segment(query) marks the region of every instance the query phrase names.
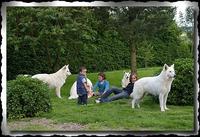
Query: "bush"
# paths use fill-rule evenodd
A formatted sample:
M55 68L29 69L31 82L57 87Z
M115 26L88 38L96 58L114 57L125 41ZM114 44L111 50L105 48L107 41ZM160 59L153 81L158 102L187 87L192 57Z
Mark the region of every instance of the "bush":
M42 112L47 112L51 109L50 94L50 90L47 85L40 81L36 79L32 79L31 77L19 76L14 80L8 81L7 86L7 113L8 119L19 118L28 117L32 117Z
M193 105L194 99L194 63L192 59L188 58L183 58L185 59L176 59L174 63L175 67L176 76L173 82L172 83L171 90L168 96L167 103L167 104L178 105ZM153 96L153 101L159 103L158 97Z
M176 59L174 64L175 64L176 77L173 82L172 85L171 90L168 97L168 104L181 105L192 105L194 102L194 62L193 60L189 58L184 58L186 59Z

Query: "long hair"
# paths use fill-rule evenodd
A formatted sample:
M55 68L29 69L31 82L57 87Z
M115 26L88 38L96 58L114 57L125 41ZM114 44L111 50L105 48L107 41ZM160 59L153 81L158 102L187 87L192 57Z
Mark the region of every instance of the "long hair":
M134 75L137 81L137 78L138 80L137 75L136 73L131 73L129 79L130 84L132 81L131 80L133 75Z

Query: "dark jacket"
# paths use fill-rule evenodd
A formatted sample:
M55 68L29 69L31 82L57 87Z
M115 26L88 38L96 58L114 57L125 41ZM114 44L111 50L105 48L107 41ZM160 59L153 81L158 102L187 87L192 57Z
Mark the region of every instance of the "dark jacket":
M85 81L87 80L85 76L81 74L79 74L77 78L77 94L81 96L82 95L87 94L87 92L84 86L84 82L83 81L87 82Z
M124 88L122 89L130 95L133 91L134 83L130 83Z

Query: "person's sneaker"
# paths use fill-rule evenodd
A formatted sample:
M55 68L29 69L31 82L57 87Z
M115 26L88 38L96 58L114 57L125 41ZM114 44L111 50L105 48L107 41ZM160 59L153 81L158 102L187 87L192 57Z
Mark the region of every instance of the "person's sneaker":
M100 100L96 99L95 101L96 103L100 103Z

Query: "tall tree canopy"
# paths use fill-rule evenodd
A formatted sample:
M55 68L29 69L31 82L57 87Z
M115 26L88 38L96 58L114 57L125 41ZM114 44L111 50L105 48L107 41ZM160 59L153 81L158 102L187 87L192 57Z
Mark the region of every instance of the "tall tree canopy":
M65 64L69 64L72 73L77 73L80 66L83 65L87 67L89 72L106 71L130 68L133 72L137 72L137 67L157 66L166 63L170 64L177 58L182 58L190 56L192 54L188 49L186 42L182 36L182 30L179 28L174 20L174 8L168 7L7 7L7 73L8 79L13 79L18 74L52 73L56 71Z

